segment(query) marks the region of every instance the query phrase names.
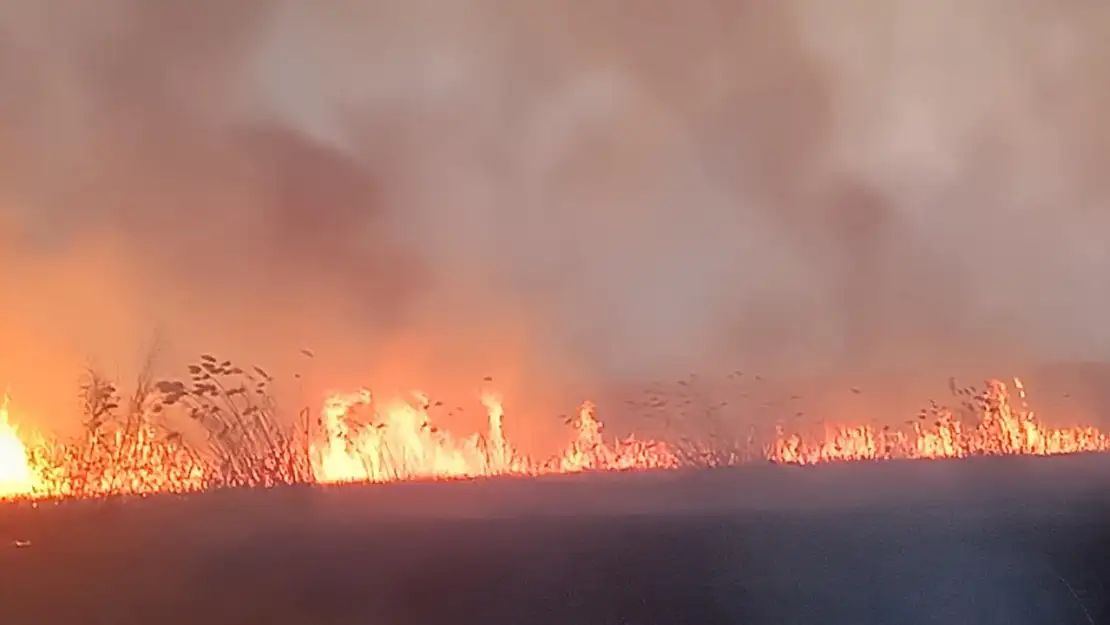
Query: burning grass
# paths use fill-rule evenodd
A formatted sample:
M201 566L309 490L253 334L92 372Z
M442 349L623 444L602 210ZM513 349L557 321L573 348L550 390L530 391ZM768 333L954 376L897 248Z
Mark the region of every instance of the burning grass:
M1024 386L1020 378L1013 381L1014 394L1004 382L991 379L981 391L973 387L951 388L957 400L957 409L933 402L903 429L837 425L827 427L823 438L808 439L778 430L775 442L768 451L769 459L784 463L811 464L840 461L961 458L973 456L1008 455L1052 455L1110 450L1110 436L1093 427L1051 428L1042 423L1028 404Z
M1110 450L1110 437L1092 427L1049 428L1029 409L1023 385L989 381L983 389L952 387L956 408L933 403L903 427L826 426L823 436L807 437L778 429L773 439L761 445L750 437L743 452L738 445L684 441L675 444L632 438L607 440L593 404L586 402L569 422L573 436L561 453L541 460L519 453L505 435L503 405L496 393L481 396L488 416L488 431L460 438L433 424L433 402L422 394L382 401L367 390L329 395L315 421L307 409L284 419L270 389L272 378L261 368L246 369L205 355L189 368L187 380L154 381L144 373L130 396L122 399L115 385L92 373L82 388L84 436L68 441L21 433L10 418L7 398L0 407L0 499L56 499L194 492L224 487L470 478L492 476L724 466L756 461L799 464L846 461L951 458L991 455L1047 455Z

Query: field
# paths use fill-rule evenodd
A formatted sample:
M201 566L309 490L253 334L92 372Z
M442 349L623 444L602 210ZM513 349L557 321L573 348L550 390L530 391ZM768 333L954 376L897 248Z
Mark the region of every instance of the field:
M1110 599L1110 458L1100 453L1042 458L1011 457L790 466L750 466L725 469L496 478L472 481L241 489L130 499L8 504L0 508L0 622L6 624L231 624L310 625L367 623L409 625L521 624L808 623L863 625L873 623L1081 624L1109 622Z
M1020 625L1110 622L1110 437L1097 427L1042 420L1027 403L1023 382L991 380L979 388L951 386L952 396L894 427L864 422L832 423L806 433L781 427L763 442L610 436L590 401L567 420L567 440L552 458L523 455L506 434L514 424L494 391L480 395L489 428L463 437L438 428L437 402L422 395L383 399L364 391L328 396L317 416L281 414L269 390L267 372L204 356L188 369L188 381L140 379L128 395L96 375L83 388L85 434L69 440L20 431L18 413L0 405L0 508L0 624L381 624L412 625L758 623L774 624L963 623ZM651 390L640 405L682 404L698 391L688 379L670 396ZM1065 405L1055 413L1082 422ZM192 437L173 425L193 425Z
M545 457L522 453L507 434L505 408L499 393L486 387L479 394L487 429L462 435L441 428L441 417L456 411L420 392L382 398L368 389L327 394L318 412L308 406L293 415L283 411L271 391L272 378L260 367L243 368L207 354L188 367L188 380L154 380L148 370L140 375L130 395L123 395L114 383L93 372L81 387L83 436L69 440L21 430L10 414L8 394L0 400L0 500L25 499L50 500L197 492L239 487L537 476L606 471L711 468L766 462L805 465L853 461L971 458L1014 455L1045 456L1110 451L1110 436L1096 426L1073 424L1062 427L1046 422L1029 405L1023 380L987 380L983 387L961 386L951 377L948 402L931 401L910 420L880 425L875 408L861 410L850 418L872 417L869 421L821 422L820 432L795 430L803 396L793 394L776 408L778 415L757 415L773 433L714 431L726 422L719 409L742 415L750 411L729 407L727 401L696 409L678 408L703 399L695 376L677 382L673 390L650 386L638 400L627 402L624 409L638 425L663 422L663 438L615 437L608 433L593 401L586 401L570 416L562 415L568 438L557 453ZM701 424L693 437L680 431L685 420ZM1060 411L1075 420L1074 407ZM662 420L650 412L662 408Z

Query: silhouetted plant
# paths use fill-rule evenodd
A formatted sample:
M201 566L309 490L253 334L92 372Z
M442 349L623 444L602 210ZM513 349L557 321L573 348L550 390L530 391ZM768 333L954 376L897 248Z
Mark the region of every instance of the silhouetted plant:
M159 412L164 412L174 407L182 407L187 417L200 426L206 436L206 448L202 451L215 462L215 473L223 486L271 486L279 484L304 483L312 481L312 473L308 450L309 438L307 409L301 411L291 425L282 425L277 414L277 404L271 391L272 378L261 366L245 370L226 360L220 360L205 353L198 362L188 366L189 381L161 380L154 386L160 394Z
M152 382L151 363L149 359L138 375L132 395L124 403L115 384L94 370L88 370L80 388L83 432L73 440L54 440L34 447L36 467L48 467L40 476L46 490L59 496L80 497L144 494L162 491L196 490L210 485L205 460L184 444L179 434L167 430L157 422L158 405Z

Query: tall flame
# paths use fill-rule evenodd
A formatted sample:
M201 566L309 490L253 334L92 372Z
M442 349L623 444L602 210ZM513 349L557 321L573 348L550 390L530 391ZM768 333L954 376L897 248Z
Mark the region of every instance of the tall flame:
M1018 400L1013 402L1007 383L992 379L976 398L978 415L975 423L962 422L949 409L937 408L928 420L923 414L913 425L912 433L862 426L827 426L823 439L805 441L799 434L786 435L781 429L768 453L769 459L780 463L797 464L861 460L959 458L988 455L1052 455L1110 450L1110 436L1093 427L1051 428L1042 423L1028 405L1023 381L1016 377L1012 383Z
M592 404L584 404L575 423L576 438L564 453L551 460L540 462L518 455L506 439L503 429L504 410L499 395L487 392L481 397L489 418L486 436L476 434L460 439L440 430L430 422L428 397L417 393L412 401L396 400L379 407L370 392L363 389L360 393L331 395L323 410L326 441L312 447L315 479L322 483L359 482L380 482L427 478L464 478L512 474L533 475L542 473L677 467L678 459L665 445L628 440L607 444L602 440L600 422L594 417ZM347 420L351 412L359 408L368 408L373 416L371 422L352 428Z
M17 429L9 420L9 396L6 391L0 404L0 499L29 496L35 491L36 479L29 460L27 449L19 437Z
M517 466L504 439L501 421L503 413L499 399L491 394L484 397L489 416L489 438L476 435L459 439L433 425L428 414L429 402L425 395L417 392L411 400L397 399L379 406L370 391L363 390L357 393L332 395L326 399L323 414L326 442L313 446L314 475L321 483L354 482L375 482L427 478L455 478L510 473ZM374 417L370 422L352 428L347 419L350 413L359 408L368 408Z
M607 440L593 403L585 402L572 422L573 436L562 452L542 461L519 454L504 433L505 413L500 396L486 392L480 397L488 416L486 432L458 438L432 424L429 398L421 393L382 402L368 390L328 395L320 412L322 429L308 444L309 479L317 483L386 482L405 480L677 468L685 463L703 467L686 446L678 450L660 442L634 439ZM911 427L900 430L845 425L829 426L823 438L808 440L782 432L764 449L765 460L796 464L862 460L954 458L988 455L1045 455L1110 450L1110 436L1092 427L1052 428L1044 425L1027 405L1023 383L1015 379L1012 393L1005 383L993 380L975 398L974 413L957 414L935 405L931 418L924 414ZM9 418L7 393L0 404L0 500L26 498L83 498L121 494L143 495L161 492L193 492L221 484L221 465L174 438L166 438L149 422L117 433L90 433L86 441L73 444L43 442L27 447ZM278 452L305 460L304 449L293 445ZM741 457L731 456L726 465L745 461ZM284 475L265 484L291 480ZM276 458L266 458L267 466L275 466Z

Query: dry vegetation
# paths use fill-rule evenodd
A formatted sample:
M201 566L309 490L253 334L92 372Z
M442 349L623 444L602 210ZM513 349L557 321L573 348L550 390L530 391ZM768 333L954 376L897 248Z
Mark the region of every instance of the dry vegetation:
M953 379L949 384L954 401L954 407L933 401L903 428L841 425L826 426L824 436L807 440L797 434L787 434L780 429L767 456L775 461L803 464L837 461L956 458L1003 455L1051 455L1110 450L1110 437L1094 427L1084 426L1053 428L1045 425L1027 403L1023 382L1015 378L1012 389L1000 380L989 380L982 389L972 386L958 387Z
M246 371L230 362L207 355L188 367L189 381L161 381L155 385L159 395L152 411L160 414L180 405L190 421L200 426L206 442L200 453L211 461L210 472L218 485L266 486L311 482L313 477L309 454L310 432L309 408L303 408L293 419L282 419L269 385L274 380L259 366Z
M39 438L27 446L28 458L40 481L38 489L53 496L67 498L194 491L222 487L245 486L258 487L311 482L313 477L309 456L309 410L301 410L295 419L282 418L270 389L271 377L259 367L248 371L206 354L188 368L189 380L154 380L147 366L139 376L130 395L123 399L117 385L95 371L89 371L81 387L82 435L70 440Z
M517 453L502 432L502 408L495 396L485 396L490 428L488 434L459 439L433 425L429 400L377 403L368 392L329 397L317 420L308 408L283 413L272 392L272 377L260 367L245 368L207 354L188 367L185 380L154 380L147 366L126 397L106 378L90 371L81 389L84 434L71 440L37 438L25 442L27 461L35 482L33 489L0 488L0 496L74 498L196 491L230 487L266 487L289 484L435 479L589 471L731 466L751 462L806 464L842 461L945 458L1018 454L1041 455L1110 450L1110 438L1093 427L1047 428L1026 404L1024 387L1015 379L1016 394L1003 382L990 381L982 389L952 385L953 405L934 402L902 427L828 425L822 435L806 437L778 429L773 439L760 441L752 430L742 441L723 436L681 437L672 443L634 438L607 441L590 402L568 421L573 438L562 453L540 462ZM368 406L370 420L358 424L351 410Z

